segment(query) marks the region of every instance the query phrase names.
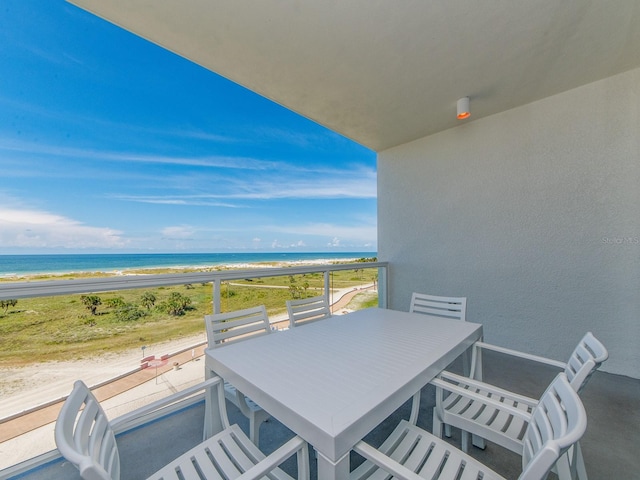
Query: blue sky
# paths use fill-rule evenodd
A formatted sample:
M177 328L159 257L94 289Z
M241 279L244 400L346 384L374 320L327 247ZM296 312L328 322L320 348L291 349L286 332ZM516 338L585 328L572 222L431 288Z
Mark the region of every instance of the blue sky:
M60 0L2 0L0 14L0 254L31 253L284 251L376 251L376 157L375 153L198 66Z

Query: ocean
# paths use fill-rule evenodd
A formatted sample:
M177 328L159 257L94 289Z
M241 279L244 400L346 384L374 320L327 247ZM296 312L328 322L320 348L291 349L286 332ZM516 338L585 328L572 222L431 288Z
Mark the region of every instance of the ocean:
M97 271L104 272L144 268L187 267L254 264L268 262L291 262L371 258L376 256L376 252L364 252L278 253L264 252L254 253L182 253L160 254L52 254L30 255L0 255L0 277L46 273L91 272Z

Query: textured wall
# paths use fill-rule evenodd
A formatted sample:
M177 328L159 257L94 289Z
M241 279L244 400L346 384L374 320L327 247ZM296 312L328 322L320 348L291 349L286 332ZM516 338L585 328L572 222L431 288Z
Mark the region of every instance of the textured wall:
M486 341L565 360L585 331L592 331L610 349L610 358L603 366L603 370L640 378L640 71L637 69L515 109L454 128L380 153L378 169L379 195L379 259L390 262L390 308L407 309L412 291L468 297L468 320L484 323Z

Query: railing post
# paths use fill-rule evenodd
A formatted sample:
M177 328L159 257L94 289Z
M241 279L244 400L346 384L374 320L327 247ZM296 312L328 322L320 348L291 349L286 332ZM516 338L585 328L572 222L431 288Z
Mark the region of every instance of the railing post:
M388 302L388 272L387 267L378 267L378 306L381 308L387 308Z
M221 313L221 278L218 277L213 279L212 286L213 289L212 294L212 300L213 306L212 304L213 309L212 313L215 314Z
M323 274L324 282L324 295L326 299L328 304L331 305L331 301L330 280L330 272L329 270L325 270Z

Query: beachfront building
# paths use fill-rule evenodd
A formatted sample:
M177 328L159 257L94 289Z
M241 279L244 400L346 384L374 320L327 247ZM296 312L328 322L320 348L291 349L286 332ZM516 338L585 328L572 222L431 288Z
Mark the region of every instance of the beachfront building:
M148 2L124 0L75 0L71 2L232 80L378 152L378 259L390 262L389 307L405 309L413 291L469 298L467 319L483 323L486 337L498 343L560 359L585 331L592 331L610 348L611 357L602 369L639 379L640 286L640 189L640 6L636 0L593 1L521 0L509 2L373 2L362 0L343 2L196 2ZM456 119L456 101L469 96L470 118Z

